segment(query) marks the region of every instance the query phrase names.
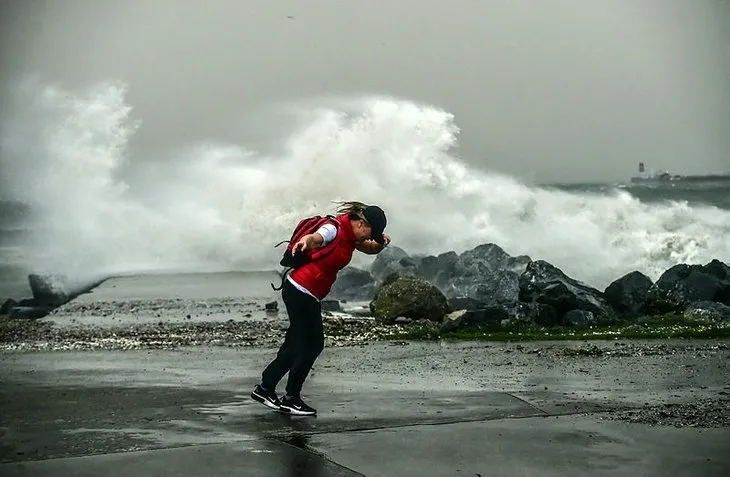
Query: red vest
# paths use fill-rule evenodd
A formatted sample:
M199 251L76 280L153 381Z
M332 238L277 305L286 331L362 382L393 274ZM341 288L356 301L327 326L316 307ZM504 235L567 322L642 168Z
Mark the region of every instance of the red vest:
M335 248L328 255L318 260L306 264L292 271L289 275L295 282L308 290L321 301L328 294L337 277L338 272L350 263L356 244L356 240L348 214L343 214L336 217L339 224L338 231L333 244L327 244Z

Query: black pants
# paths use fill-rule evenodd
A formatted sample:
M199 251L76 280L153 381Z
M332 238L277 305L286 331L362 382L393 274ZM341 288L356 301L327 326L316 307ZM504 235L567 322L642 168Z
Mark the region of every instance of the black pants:
M290 325L286 333L284 342L281 346L276 357L266 368L262 374L262 387L273 390L286 373L289 373L286 389L286 393L291 396L299 396L304 382L312 366L324 347L324 337L320 302L311 296L295 288L289 281L285 280L282 289L282 297L288 313Z

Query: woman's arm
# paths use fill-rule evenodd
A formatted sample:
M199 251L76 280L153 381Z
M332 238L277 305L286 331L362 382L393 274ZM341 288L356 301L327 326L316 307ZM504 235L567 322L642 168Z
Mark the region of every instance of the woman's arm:
M391 241L389 235L383 234L384 239L385 239L383 244L379 244L379 243L373 240L367 240L363 242L356 245L356 249L361 252L367 254L377 254L381 252Z
M324 239L322 235L317 232L303 236L292 248L292 256L296 254L298 251L302 251L310 249L315 248L321 247L324 242Z

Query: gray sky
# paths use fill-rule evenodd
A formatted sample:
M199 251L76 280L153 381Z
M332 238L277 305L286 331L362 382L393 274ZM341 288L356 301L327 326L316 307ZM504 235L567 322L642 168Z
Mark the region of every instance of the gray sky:
M0 9L0 67L2 82L27 73L70 87L111 78L127 81L135 114L145 123L137 139L140 144L164 147L197 138L238 139L235 126L243 113L286 100L333 94L389 94L438 106L454 114L461 129L459 155L469 162L536 181L614 180L630 177L640 160L681 174L730 170L730 2L726 0L389 0L361 1L125 0L4 0Z

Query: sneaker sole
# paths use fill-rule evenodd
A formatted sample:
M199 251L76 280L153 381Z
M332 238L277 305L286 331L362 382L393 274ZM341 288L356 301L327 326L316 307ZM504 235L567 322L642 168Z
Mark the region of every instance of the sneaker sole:
M301 411L294 408L282 406L280 408L281 412L284 412L292 415L303 416L316 416L316 411L314 412Z
M251 393L251 398L260 403L271 409L278 411L281 411L282 408L273 403L265 398L266 397L261 396L254 392Z

